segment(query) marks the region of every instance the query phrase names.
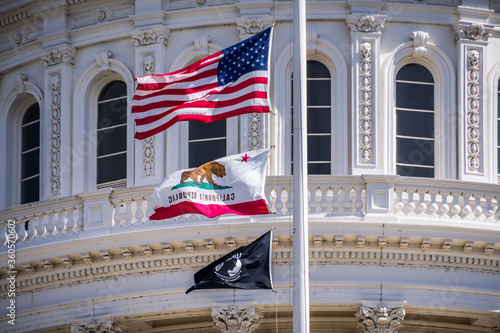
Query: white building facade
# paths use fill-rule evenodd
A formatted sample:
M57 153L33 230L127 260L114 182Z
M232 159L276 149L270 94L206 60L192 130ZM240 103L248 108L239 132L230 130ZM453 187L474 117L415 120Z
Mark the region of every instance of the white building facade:
M292 268L293 222L292 141L292 82L293 38L292 2L277 0L73 0L39 1L19 0L0 3L0 326L11 332L292 332ZM310 332L500 332L500 2L496 0L324 0L307 2L309 250ZM181 122L147 140L135 140L131 106L136 77L172 72L255 34L274 24L271 58L271 114L247 114L213 123ZM272 215L247 217L228 215L212 219L191 214L163 221L151 221L150 193L169 173L227 155L272 147L265 190ZM275 290L199 290L186 295L196 271L239 246L247 244L274 226L273 275Z

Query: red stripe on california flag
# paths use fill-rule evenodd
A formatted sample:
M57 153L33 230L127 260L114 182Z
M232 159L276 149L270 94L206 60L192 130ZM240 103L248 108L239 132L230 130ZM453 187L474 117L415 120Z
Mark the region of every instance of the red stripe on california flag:
M268 208L264 199L260 199L255 201L246 202L230 205L208 204L209 205L194 203L195 202L186 201L173 205L167 208L161 207L155 210L155 214L151 215L150 220L159 220L171 218L185 214L202 214L210 217L214 217L226 214L249 215L258 215L269 214Z

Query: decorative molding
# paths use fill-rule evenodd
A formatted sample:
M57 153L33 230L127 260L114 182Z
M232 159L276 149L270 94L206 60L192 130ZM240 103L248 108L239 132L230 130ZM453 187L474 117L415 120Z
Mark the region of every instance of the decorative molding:
M19 294L29 293L38 288L46 288L48 283L60 285L65 285L72 282L75 277L81 279L103 277L114 272L109 278L122 274L129 274L133 271L138 271L146 269L150 272L156 271L162 272L167 268L203 263L208 264L220 258L222 254L215 253L210 250L211 242L204 243L210 245L194 249L194 240L181 242L193 248L185 252L179 251L174 254L174 246L170 243L162 243L163 254L154 254L154 244L141 245L141 249L137 253L149 249L153 252L151 256L133 255L130 248L123 248L131 252L129 257L112 260L112 249L104 249L99 252L103 260L94 259L89 253L81 253L79 260L70 259L69 255L53 258L46 258L33 262L19 263L17 268L21 273L18 279ZM462 247L451 248L449 252L442 248L430 248L430 239L425 240L419 244L418 238L413 240L412 244L417 246L409 247L409 237L401 237L399 245L395 242L387 243L387 236L379 236L378 242L385 245L383 251L372 246L366 247L368 241L365 236L359 235L353 238L343 235L337 235L332 239L330 235L316 235L314 239L318 242L322 238L322 246L311 247L310 257L313 262L315 258L321 261L327 258L337 263L341 262L357 264L364 263L376 263L383 259L386 266L403 264L418 267L437 264L455 269L474 269L478 271L484 270L488 272L493 268L500 266L500 260L497 256L492 257L496 244L490 243L483 247L478 246L474 252L473 241L468 241L463 244L472 246L470 252L465 252ZM277 260L290 258L292 249L286 244L280 246L277 235L273 239L273 254ZM36 272L36 266L44 265L44 261L50 261L54 266L53 270ZM427 243L429 249L424 253L417 247ZM8 289L8 284L0 282L0 291ZM255 237L248 237L248 243L254 241ZM465 241L461 240L453 240L455 244ZM213 245L217 248L215 240Z
M483 42L487 42L489 37L493 36L492 35L493 26L480 24L475 22L460 22L454 27L456 35L456 41L463 40L476 41Z
M236 249L236 244L234 239L232 238L226 238L226 245L228 250L232 250Z
M209 48L209 44L211 41L211 37L210 37L206 35L200 35L196 37L195 37L193 41L195 49L195 52L198 59L202 59L209 56L210 55Z
M359 105L360 109L359 113L360 156L362 163L370 163L372 160L372 107L371 103L372 95L372 75L371 71L372 63L372 45L368 42L364 42L359 45L360 62L359 73L359 99L360 97Z
M442 248L443 251L450 251L451 249L452 244L452 240L451 239L447 239L443 241Z
M427 51L427 45L429 37L429 35L427 32L419 31L416 31L412 32L411 37L413 40L413 52L412 56L415 57L420 57L425 55Z
M215 249L216 248L214 243L212 239L206 239L205 242L206 250L209 251L214 251Z
M99 72L109 71L110 69L110 59L113 55L111 51L104 50L100 50L102 51L97 52L95 57Z
M378 240L378 246L381 248L386 248L387 246L387 237L385 236L380 236Z
M313 238L313 243L314 247L321 247L323 244L323 237L320 235L315 235Z
M63 63L73 65L74 63L74 58L75 52L69 48L65 48L61 50L55 49L50 50L46 55L41 58L45 68L55 66Z
M212 307L212 312L211 312L214 323L214 327L218 329L222 333L244 333L255 332L259 326L259 321L260 315L258 314L253 306L241 308L234 305L226 307L220 307L216 306Z
M356 21L352 21L352 19L348 21L349 26L351 29L351 31L357 31L363 33L367 33L380 32L384 28L384 24L386 19L385 16L376 16L366 15L361 17Z
M144 253L145 256L148 257L149 257L153 255L153 250L150 245L144 244L146 245L141 245L141 248Z
M51 134L50 157L50 186L51 194L55 196L60 193L61 185L60 165L61 157L61 83L61 76L60 72L50 74L50 96L51 100L50 111Z
M0 19L0 27L4 27L21 21L32 16L31 10L30 9L26 9L9 15L2 16Z
M49 260L42 260L41 262L45 269L49 271L50 271L54 270L55 266L53 262Z
M464 254L465 253L471 253L473 248L473 243L475 242L471 241L466 241L463 247Z
M240 35L253 34L257 34L269 26L266 26L262 19L258 17L251 17L246 19L246 21L237 23Z
M151 45L156 44L167 46L167 40L170 34L170 29L163 27L157 31L153 30L152 28L148 28L144 29L139 32L132 35L132 37L135 41L135 47L143 46L147 46Z
M194 251L194 247L191 241L185 241L184 244L184 250L188 253L193 253Z
M260 113L250 113L249 115L248 113L249 125L249 133L248 140L250 150L256 150L261 149L261 130L262 126L261 122L262 118L262 114Z
M480 117L479 113L480 107L480 65L481 57L479 51L472 49L467 52L467 64L466 87L466 125L467 147L467 165L468 171L474 172L478 171L480 164L480 136L479 127Z
M376 307L372 307L363 305L360 308L358 313L356 313L357 323L357 327L365 333L397 333L399 329L403 326L402 323L405 316L405 311L404 306L400 307L390 308L389 309L385 303L379 303Z
M156 137L152 136L142 140L143 174L147 176L153 175L155 171L155 138ZM150 75L154 74L155 70L155 54L150 53L143 56L143 75Z
M317 41L318 43L319 33L316 29L308 29L306 39L307 37L307 55L310 56L316 54L318 48Z
M122 253L123 258L128 259L132 258L133 257L133 253L132 252L129 248L125 247L124 248L120 248L120 252Z
M427 238L424 238L421 243L420 245L422 250L429 250L430 248L431 243L431 239Z
M152 53L144 55L143 62L143 75L150 75L154 74L155 70L155 58L154 54L150 54Z
M110 252L106 250L102 250L101 252L100 250L100 253L102 257L105 260L103 261L109 262L113 260L112 254Z
M121 328L114 322L110 319L102 321L94 321L90 323L86 324L72 324L70 331L72 333L111 333L122 332Z
M21 94L25 94L27 89L25 83L28 79L28 78L27 74L16 74L14 80L14 88L16 92L16 94L20 95Z

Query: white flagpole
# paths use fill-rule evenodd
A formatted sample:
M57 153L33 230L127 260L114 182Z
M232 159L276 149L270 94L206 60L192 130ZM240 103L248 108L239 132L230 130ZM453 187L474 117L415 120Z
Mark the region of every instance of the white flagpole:
M293 53L293 169L293 226L294 230L293 239L293 333L308 333L310 328L309 321L309 273L308 240L307 166L307 65L306 42L306 9L305 0L293 0L293 34L294 38Z

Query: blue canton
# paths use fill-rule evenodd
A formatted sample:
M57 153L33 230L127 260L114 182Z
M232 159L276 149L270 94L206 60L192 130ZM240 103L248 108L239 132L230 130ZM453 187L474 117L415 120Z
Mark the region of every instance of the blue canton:
M267 70L269 49L270 35L271 28L267 28L261 32L237 44L222 50L221 52L223 55L218 65L217 70L218 84L221 86L235 81L241 76L246 73L257 70Z

